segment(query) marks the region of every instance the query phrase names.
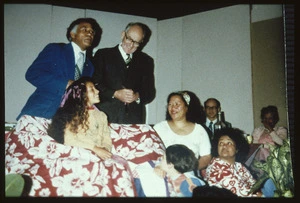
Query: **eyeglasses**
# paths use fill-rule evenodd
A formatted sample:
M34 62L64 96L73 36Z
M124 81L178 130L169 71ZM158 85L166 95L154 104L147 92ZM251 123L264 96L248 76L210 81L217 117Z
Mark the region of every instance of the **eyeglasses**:
M206 106L205 108L209 110L212 109L212 110L216 110L218 108L215 106Z
M90 29L86 27L82 27L78 30L80 30L80 32L84 33L88 33L94 36L95 35L95 31L92 29Z
M128 43L134 43L132 44L136 47L141 46L139 45L143 42L139 42L135 41L130 37L128 37L126 31L125 33L125 38Z

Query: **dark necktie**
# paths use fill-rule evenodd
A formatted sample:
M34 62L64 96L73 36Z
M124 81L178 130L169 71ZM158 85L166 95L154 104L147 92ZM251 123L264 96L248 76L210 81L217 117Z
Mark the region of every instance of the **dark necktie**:
M209 125L209 129L210 129L212 133L213 131L213 126L212 128L213 122L211 121Z
M127 54L127 58L126 58L125 62L128 68L128 66L131 60L130 55L131 54Z
M84 54L81 52L79 52L79 58L76 65L75 70L75 75L74 79L77 80L81 77L82 72L84 63Z

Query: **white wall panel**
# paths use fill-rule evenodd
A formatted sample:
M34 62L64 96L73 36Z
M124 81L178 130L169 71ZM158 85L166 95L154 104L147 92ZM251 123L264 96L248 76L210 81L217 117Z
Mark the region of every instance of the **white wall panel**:
M233 125L251 134L253 127L252 93L251 80L251 59L250 32L249 5L238 5L187 16L184 17L183 30L183 62L182 73L183 89L188 89L196 93L203 105L205 100L210 97L216 97L221 103L222 110L225 112L226 119Z
M174 91L178 91L182 89L182 77L181 73L182 69L182 18L176 18L160 21L158 23L158 44L157 55L156 80L157 87L156 102L157 108L156 117L156 121L159 122L166 119L165 118L167 102L167 98L170 93Z
M52 7L51 20L51 38L49 42L50 43L55 42L59 42L68 43L68 41L66 37L66 32L69 25L76 19L85 17L85 10L83 9L71 8L67 7L55 6Z
M5 100L5 121L11 122L15 122L18 115L21 111L31 93L35 90L35 87L26 81L25 74L27 70L39 53L50 40L51 26L51 6L47 5L15 4L6 4L4 7L4 60Z

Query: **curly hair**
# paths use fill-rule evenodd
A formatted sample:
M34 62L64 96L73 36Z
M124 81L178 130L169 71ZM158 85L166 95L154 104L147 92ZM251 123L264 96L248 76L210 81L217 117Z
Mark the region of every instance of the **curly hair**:
M87 95L86 82L92 82L92 78L88 77L82 77L74 82L68 87L63 96L61 104L54 116L53 116L51 124L50 124L47 133L52 137L58 142L64 144L64 132L67 126L72 132L76 133L80 125L84 130L88 130L88 117L89 117L88 113L87 102L88 102Z
M191 122L200 124L204 122L206 117L205 116L204 110L199 98L196 95L196 94L190 91L186 90L182 91L179 91L170 93L167 99L167 105L172 97L177 95L178 96L179 96L188 108L186 115L186 119ZM166 110L166 120L172 120L167 107ZM184 96L186 94L190 97L189 105L184 97Z
M277 124L279 120L279 115L277 107L272 105L268 105L270 106L264 107L261 109L261 113L260 117L263 122L263 120L266 114L271 113L274 120L274 123Z
M237 128L226 128L217 131L214 136L211 143L212 147L211 149L211 153L213 157L217 157L219 156L218 151L218 144L219 140L221 137L226 135L227 136L235 142L237 153L235 159L238 162L244 162L248 154L249 150L249 145L245 137L244 136L244 131L241 130Z

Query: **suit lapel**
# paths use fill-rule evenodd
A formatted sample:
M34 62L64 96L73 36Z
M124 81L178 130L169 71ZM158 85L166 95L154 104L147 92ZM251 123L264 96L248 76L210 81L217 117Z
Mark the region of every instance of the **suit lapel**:
M70 42L68 45L67 43L67 45L63 47L63 53L65 57L66 61L66 70L65 70L67 74L67 77L70 78L74 78L75 70L75 62L74 51L72 46Z

